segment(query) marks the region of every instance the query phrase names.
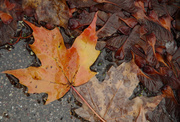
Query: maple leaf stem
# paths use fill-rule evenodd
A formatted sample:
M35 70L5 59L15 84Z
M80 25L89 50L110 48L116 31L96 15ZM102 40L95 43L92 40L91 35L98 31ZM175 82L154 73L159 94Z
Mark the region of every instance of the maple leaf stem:
M22 37L22 33L21 31L20 35L15 42L11 43L7 43L10 45L13 45L19 42L21 40L19 39L24 39L28 38L32 36L32 34L30 34L30 35L26 37ZM13 37L11 38L15 38L17 37Z
M84 103L85 101L85 103L91 110L102 122L106 122L102 117L95 112L95 111L89 104L78 91L72 86L71 87L77 94L83 101Z

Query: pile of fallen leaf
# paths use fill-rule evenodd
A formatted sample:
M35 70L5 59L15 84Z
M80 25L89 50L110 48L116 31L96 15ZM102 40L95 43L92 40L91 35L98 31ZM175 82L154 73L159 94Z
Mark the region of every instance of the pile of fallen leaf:
M0 46L3 47L13 46L24 38L30 41L29 37L34 37L34 43L29 42L29 46L41 62L41 66L37 67L32 66L25 69L21 69L4 71L3 73L11 74L18 78L20 83L28 87L28 93L48 93L46 104L64 96L68 91L71 88L82 95L81 97L75 93L74 95L79 101L87 103L74 111L85 119L91 121L148 121L180 121L180 53L180 3L176 0L60 0L0 0ZM74 88L73 86L79 86Z

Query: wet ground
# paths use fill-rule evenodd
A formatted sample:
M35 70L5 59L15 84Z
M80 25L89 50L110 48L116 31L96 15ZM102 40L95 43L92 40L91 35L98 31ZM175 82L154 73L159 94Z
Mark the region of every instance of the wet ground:
M8 78L5 74L0 73L0 121L5 122L40 122L51 121L56 122L60 121L67 122L79 122L80 120L71 115L71 109L76 106L74 102L74 99L71 92L68 92L64 97L59 100L57 100L47 105L43 105L43 97L47 95L43 94L27 94L24 86L22 86L14 81L10 82ZM34 62L35 57L31 51L30 53L27 49L27 42L24 42L24 40L21 40L20 42L15 45L14 44L14 48L9 48L9 50L5 49L0 49L0 72L4 71L5 70L14 69L25 68L33 64Z

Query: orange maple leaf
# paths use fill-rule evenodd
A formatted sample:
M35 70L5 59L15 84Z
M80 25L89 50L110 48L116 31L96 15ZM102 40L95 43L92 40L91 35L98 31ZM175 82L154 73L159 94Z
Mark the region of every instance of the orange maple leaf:
M2 72L3 73L10 74L18 78L20 83L28 87L28 93L47 93L48 97L46 103L47 104L51 102L64 96L69 90L71 86L78 86L87 82L97 73L90 71L89 67L94 63L100 52L95 49L95 46L97 42L96 30L96 24L97 14L96 14L90 26L83 31L80 36L78 36L70 49L66 49L63 39L62 35L60 33L58 27L52 30L48 30L42 27L38 27L29 22L25 21L33 30L33 34L35 41L32 45L30 45L31 49L35 52L36 56L40 59L42 65L39 67L29 67L25 69L10 70Z

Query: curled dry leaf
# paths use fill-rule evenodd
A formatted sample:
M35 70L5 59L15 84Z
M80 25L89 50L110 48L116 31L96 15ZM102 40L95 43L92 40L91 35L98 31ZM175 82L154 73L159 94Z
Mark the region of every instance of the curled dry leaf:
M148 111L152 111L159 103L163 97L162 96L158 96L149 98L142 97L138 97L132 100L129 100L129 98L138 84L139 82L138 78L137 77L137 71L138 69L136 65L131 61L131 62L122 64L118 67L116 68L112 67L107 74L106 79L102 82L98 82L98 81L95 77L93 78L87 83L78 87L76 87L77 89L81 94L90 104L93 109L104 119L108 122L123 121L129 121L140 120L142 116L145 120L145 115ZM79 115L90 121L97 121L97 119L93 114L87 107L84 103L82 107L74 111L79 114ZM79 100L79 97L76 98Z
M36 41L30 46L36 55L40 60L42 65L39 67L29 67L25 69L21 69L4 71L3 73L14 75L15 77L19 79L20 83L28 87L28 93L47 93L48 97L46 103L47 104L53 101L62 97L67 93L71 86L78 86L85 83L97 73L91 71L89 67L94 63L100 52L101 51L94 50L97 42L97 38L95 28L96 30L96 25L97 13L94 19L90 26L83 31L80 36L77 37L74 43L70 49L66 49L64 43L63 38L60 33L58 27L52 30L48 30L42 27L38 27L34 25L29 22L25 21L33 30L33 35Z
M8 14L1 11L0 12L0 17L4 24L10 24L11 23L13 19L11 15Z

